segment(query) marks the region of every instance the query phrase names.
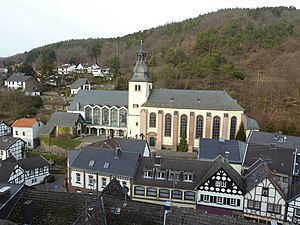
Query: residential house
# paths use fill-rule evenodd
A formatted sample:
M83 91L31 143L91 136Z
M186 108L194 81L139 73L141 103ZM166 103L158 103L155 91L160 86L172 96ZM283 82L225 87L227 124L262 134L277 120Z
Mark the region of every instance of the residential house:
M96 63L88 64L88 62L85 66L86 69L88 73L92 74L93 71L100 68L100 66Z
M132 186L132 182L136 169L138 161L141 156L141 153L134 151L127 151L119 146L115 149L107 148L91 147L87 146L80 150L68 151L68 183L69 181L68 190L69 192L88 193L97 193L103 189L115 176L123 186L127 186L129 190L129 195L131 194ZM144 149L140 150L144 152Z
M263 223L271 223L272 220L280 224L283 224L285 220L286 209L287 205L284 192L276 180L275 176L263 160L259 159L248 169L246 176L245 174L244 179L245 185L244 208L244 217Z
M18 165L22 168L24 175L24 184L28 186L31 186L42 183L46 177L50 175L50 162L48 161L43 157L39 155L36 156L28 157L18 160Z
M84 73L85 71L85 66L84 68L83 64L80 63L76 66L75 71L77 73Z
M222 156L219 156L215 159L214 164L201 180L197 186L198 191L197 200L197 209L205 210L210 213L221 215L243 217L244 197L245 192L243 178Z
M39 84L37 80L31 76L28 76L24 73L13 73L5 82L5 86L9 89L20 89L25 92L26 96L27 95L35 96L40 95L39 86Z
M1 122L0 120L0 136L4 136L8 135L12 132L12 128L7 124L3 121Z
M31 186L39 184L43 181L46 176L50 175L50 163L45 159L41 156L37 155L39 156L28 157L18 160L16 160L13 156L8 158L5 160L0 160L0 182L5 182L17 184L26 184L27 186Z
M296 154L295 156L296 149L285 146L273 144L258 144L250 142L248 145L243 164L244 169L245 173L251 165L255 163L258 159L262 159L268 166L275 176L275 178L286 194L287 194L288 190L288 186L292 184L295 164Z
M0 68L0 73L8 74L6 73L8 73L8 69L6 68L2 68L4 67Z
M4 160L12 156L16 158L17 160L22 159L24 154L25 154L26 148L26 142L19 138L14 137L10 136L1 136L0 139L0 159Z
M204 161L212 161L216 159L219 155L223 156L236 171L240 173L242 172L242 166L247 147L247 144L244 142L236 140L225 140L224 138L214 139L203 138L199 138L198 159Z
M97 68L96 68L92 70L92 75L93 73L94 77L110 77L112 74L111 75L110 70L109 68L103 69L105 68L99 68L101 67Z
M300 182L298 182L293 184L289 187L289 191L287 199L288 199L288 205L287 214L286 218L288 222L296 224L300 224Z
M62 66L58 67L58 74L62 75L66 75L70 74L74 72L76 68L76 65L64 64Z
M87 78L78 78L71 86L71 95L76 95L79 90L90 90L91 88L91 86Z
M50 119L40 132L40 136L57 137L63 136L69 138L73 138L81 135L86 132L85 131L85 122L81 115L82 114L77 113L57 112L59 111L53 113Z
M17 120L12 124L13 132L13 137L20 138L25 141L27 145L27 149L32 149L36 147L39 143L39 133L43 127L44 126L43 122L36 120L38 119L32 118L22 118Z
M190 160L176 159L157 157L152 157L148 158L141 158L134 178L132 196L134 200L164 205L166 201L172 201L173 205L183 207L196 208L197 189L196 189L197 185L206 174L212 166L213 162L203 162L196 160Z

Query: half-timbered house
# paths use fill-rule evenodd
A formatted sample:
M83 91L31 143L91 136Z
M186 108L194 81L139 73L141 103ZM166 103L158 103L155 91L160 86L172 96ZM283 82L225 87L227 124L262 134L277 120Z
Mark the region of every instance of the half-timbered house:
M4 160L12 156L13 156L18 160L22 158L23 158L24 151L26 150L26 142L19 138L14 137L10 136L3 136L1 137L0 138L0 159Z
M2 121L2 123L0 120L0 136L4 136L9 135L12 131L12 129L9 125Z

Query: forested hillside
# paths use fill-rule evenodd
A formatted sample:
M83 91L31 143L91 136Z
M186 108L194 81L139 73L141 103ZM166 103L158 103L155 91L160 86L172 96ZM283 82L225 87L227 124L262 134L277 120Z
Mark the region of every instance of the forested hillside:
M144 44L148 54L148 61L155 88L204 89L212 89L225 90L245 108L247 114L256 119L264 131L281 131L287 134L300 135L300 74L299 70L300 54L300 11L292 7L277 7L275 8L243 9L227 9L179 22L166 25L117 38L105 39L71 40L57 43L34 49L26 53L2 60L2 64L11 65L17 62L25 62L32 65L37 69L40 61L42 52L47 49L55 53L55 61L57 65L68 62L73 63L98 61L101 66L112 68L116 76L116 88L124 88L122 81L129 79L135 60L135 55L141 39L144 40Z

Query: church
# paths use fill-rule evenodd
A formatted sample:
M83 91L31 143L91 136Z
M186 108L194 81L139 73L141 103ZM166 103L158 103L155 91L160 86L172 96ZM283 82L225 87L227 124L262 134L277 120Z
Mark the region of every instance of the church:
M252 130L258 130L259 128L255 120L248 117L245 113L243 108L229 94L224 91L200 90L156 89L154 90L147 62L147 54L142 41L137 54L137 56L132 77L129 83L129 87L128 91L95 90L80 90L75 97L68 108L68 112L73 113L80 113L86 120L87 133L91 135L102 135L107 138L112 137L125 137L139 139L146 139L151 148L161 149L165 148L175 150L179 142L181 137L186 137L190 152L198 148L199 138L217 138L221 140L225 140L234 139L240 124L243 123L246 130L246 134Z

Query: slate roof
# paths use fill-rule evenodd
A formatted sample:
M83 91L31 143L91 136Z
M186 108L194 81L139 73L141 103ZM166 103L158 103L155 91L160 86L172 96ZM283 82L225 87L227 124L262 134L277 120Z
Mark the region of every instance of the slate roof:
M92 105L97 105L102 106L106 105L110 106L127 107L128 103L128 91L121 91L99 90L80 90L76 95L75 97L68 108L69 111L77 111L77 103L80 103L80 111L83 111L85 106L89 104Z
M297 183L294 183L289 187L288 192L287 198L289 202L299 197L300 195L300 182L295 182Z
M248 192L254 188L255 186L266 178L268 178L270 181L275 187L280 194L285 198L284 192L276 180L275 180L273 175L271 171L267 165L260 159L259 159L248 169L247 173L244 177L244 181L245 187L246 192Z
M199 90L189 90L167 89L153 89L151 92L147 102L142 105L144 107L170 108L188 109L207 110L215 110L238 111L243 111L244 109L228 94L224 91Z
M222 156L218 156L214 161L214 164L210 169L205 175L202 179L197 186L201 186L203 184L209 179L216 173L220 170L223 169L227 174L243 192L245 190L243 178L231 165L225 162L223 157Z
M98 147L102 148L115 149L118 147L122 150L120 151L134 152L138 153L142 155L143 155L147 142L144 140L135 139L121 138L111 138L113 139L109 139L94 143L89 145L89 147Z
M36 168L40 168L46 166L50 166L50 162L48 161L43 157L39 155L37 155L35 156L23 158L19 160L18 161L19 164L23 169L28 170L34 169Z
M213 161L217 156L221 155L225 158L226 152L229 152L228 157L229 164L230 163L235 163L242 164L246 150L247 144L244 142L236 140L227 140L221 141L218 139L212 139L202 138L200 139L199 140L199 144L198 159L203 160L208 160Z
M253 143L261 144L266 145L275 144L278 146L293 148L297 148L300 149L300 137L296 136L287 135L283 134L280 132L272 132L274 133L268 132L258 131L254 131L252 132L251 132L248 138L248 142Z
M85 147L80 152L70 165L70 168L85 169L83 170L98 172L115 175L129 177L133 177L135 172L136 167L139 157L140 153L121 151L120 157L115 158L115 152L110 149L101 148ZM94 160L94 166L89 166L91 160ZM108 168L104 168L105 163L109 163Z
M52 132L53 128L57 126L66 127L71 127L75 126L78 119L84 120L81 115L80 113L76 113L60 112L57 111L53 113L50 119L45 126L41 129L40 134L43 135L48 135Z
M12 125L12 127L17 127L32 128L37 122L38 121L34 118L20 118L22 119L17 119Z
M71 89L76 89L80 87L86 85L84 84L88 83L88 79L86 78L79 78L72 84L71 85Z
M19 138L16 138L12 136L1 136L0 139L0 150L5 150L9 148L12 144L16 142Z
M173 181L168 179L164 180L144 178L142 177L144 168L151 169L155 168L159 169L176 170L181 171L180 177L180 181L175 184L176 188L179 188L193 190L201 180L214 164L213 162L207 162L196 160L173 159L169 158L161 158L161 166L155 165L155 158L153 157L147 158L145 157L140 159L138 168L137 169L136 174L134 178L134 185L142 185L160 187L166 187L173 188ZM183 182L183 171L189 171L194 172L194 182Z
M0 166L0 182L8 182L9 179L17 164L17 161L13 156L6 159L7 160L2 161L2 164Z
M31 76L26 76L26 73L13 73L7 80L8 82L12 81L12 82L16 81L14 82L23 82L27 81L30 77Z
M82 150L69 150L68 153L68 162L70 166L76 158L80 152Z
M295 149L286 147L278 146L277 147L272 149L272 145L267 145L252 143L248 143L248 146L243 165L247 167L251 166L256 160L260 158L266 162L271 170L275 170L279 173L290 175L294 174L293 173L294 159L294 155Z
M247 117L247 129L250 130L259 130L260 128L256 120L249 117Z

